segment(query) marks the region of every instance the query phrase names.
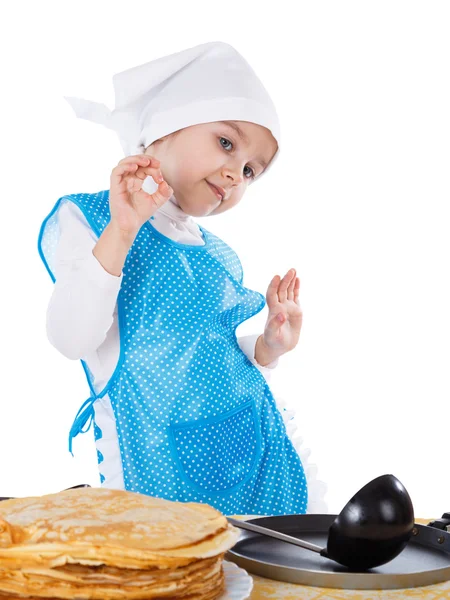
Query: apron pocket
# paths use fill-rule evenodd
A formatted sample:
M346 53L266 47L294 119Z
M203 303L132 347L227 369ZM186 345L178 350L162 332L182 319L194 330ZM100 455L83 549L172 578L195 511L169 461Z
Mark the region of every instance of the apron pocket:
M237 408L217 416L169 426L169 439L173 455L184 478L191 486L202 492L217 493L234 490L252 476L256 467L261 450L261 441L258 417L254 400L250 400Z

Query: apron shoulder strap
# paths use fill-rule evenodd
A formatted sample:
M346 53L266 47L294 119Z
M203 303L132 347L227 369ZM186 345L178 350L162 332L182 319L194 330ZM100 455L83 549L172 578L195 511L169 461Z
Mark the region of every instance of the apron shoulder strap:
M38 240L38 250L41 258L53 282L55 282L54 269L53 267L56 250L60 235L60 229L58 215L59 210L64 202L72 202L78 206L95 234L99 237L110 220L109 199L109 190L104 190L94 194L82 193L62 196L57 201L51 211L44 220L40 228Z

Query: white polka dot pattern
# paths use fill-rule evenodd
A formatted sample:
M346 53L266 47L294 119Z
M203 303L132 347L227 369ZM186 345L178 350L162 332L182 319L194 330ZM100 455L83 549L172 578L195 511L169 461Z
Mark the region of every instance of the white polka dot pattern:
M171 427L171 440L174 456L178 455L179 463L187 478L197 490L217 492L229 490L249 477L255 468L260 448L260 438L254 409L255 403L251 401L244 408L233 411L220 420L205 420L186 425L175 425ZM212 449L208 452L204 452L206 448Z
M226 514L271 514L306 513L307 485L302 463L289 438L272 394L263 376L239 348L235 331L239 324L261 311L265 305L264 295L243 286L242 266L237 255L226 243L201 226L206 245L196 246L181 244L164 236L147 221L140 231L128 254L123 270L124 275L118 301L121 352L118 364L109 382L96 398L108 393L115 416L123 469L125 489L172 500L206 502ZM107 190L94 194L76 194L63 198L77 203L98 237L110 220ZM52 240L57 239L52 212L48 219L48 237L44 223L41 234L43 258L52 256ZM100 439L102 431L95 427L95 438ZM99 452L98 458L100 465L103 458ZM93 412L91 404L86 410Z

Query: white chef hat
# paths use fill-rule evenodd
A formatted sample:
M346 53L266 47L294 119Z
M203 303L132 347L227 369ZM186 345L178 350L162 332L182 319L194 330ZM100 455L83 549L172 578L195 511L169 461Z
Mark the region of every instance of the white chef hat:
M223 120L240 120L252 122L268 128L278 143L278 150L264 172L265 174L279 156L280 142L280 127L276 109L267 91L246 60L229 44L215 40L149 62L114 75L115 108L111 111L106 105L73 97L64 97L74 109L76 116L104 125L118 134L125 156L142 153L152 142L180 129L197 124Z

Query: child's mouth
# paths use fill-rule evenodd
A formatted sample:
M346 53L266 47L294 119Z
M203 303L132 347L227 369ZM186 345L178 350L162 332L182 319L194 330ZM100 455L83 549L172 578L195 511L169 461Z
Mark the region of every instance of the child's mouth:
M223 200L222 196L218 190L206 180L205 180L210 188L214 193L217 198L222 201Z

